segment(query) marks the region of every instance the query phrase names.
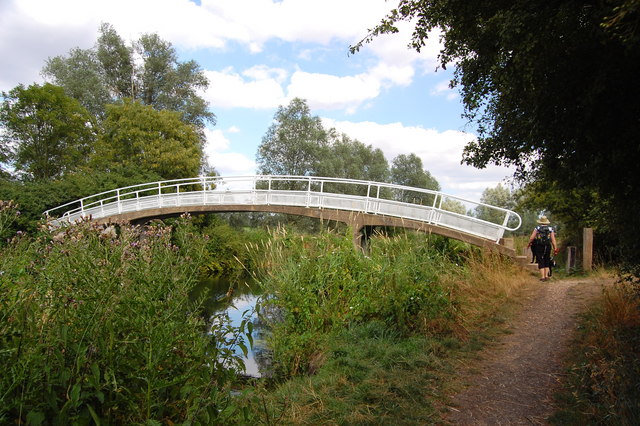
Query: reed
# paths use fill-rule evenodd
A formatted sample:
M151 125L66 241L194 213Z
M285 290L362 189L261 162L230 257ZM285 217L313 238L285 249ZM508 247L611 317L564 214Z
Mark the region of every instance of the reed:
M44 231L36 237L15 237L0 253L0 362L5 368L0 377L0 424L158 424L166 421L210 424L222 421L234 407L229 389L242 365L242 359L233 353L233 344L242 344L243 330L232 327L223 315L211 320L202 316L199 302L190 302L190 291L199 281L199 266L206 253L206 239L194 232L187 219L181 219L172 227L158 225L144 228L120 226L105 229L86 222L52 233Z

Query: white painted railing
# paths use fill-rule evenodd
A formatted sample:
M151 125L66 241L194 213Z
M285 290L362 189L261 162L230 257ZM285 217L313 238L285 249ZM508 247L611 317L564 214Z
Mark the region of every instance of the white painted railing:
M202 177L145 183L116 189L89 196L48 210L44 213L51 225L58 226L66 222L72 223L81 218L101 219L125 213L159 208L184 207L214 205L271 205L343 210L378 215L384 215L414 220L452 229L498 242L506 230L517 230L521 224L521 217L513 211L430 190L385 183L347 179L304 176L279 176L258 175L231 177ZM483 216L494 218L494 222L474 217L477 206L482 206Z

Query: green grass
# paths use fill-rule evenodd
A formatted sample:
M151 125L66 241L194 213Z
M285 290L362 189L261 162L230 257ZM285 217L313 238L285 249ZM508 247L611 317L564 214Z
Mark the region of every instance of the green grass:
M418 234L409 234L388 238L380 237L373 239L368 257L356 253L348 238L333 234L302 238L284 233L270 242L266 250L260 252L266 268L261 278L284 321L271 324L273 333L270 343L276 357L276 378L246 390L242 400L249 415L243 421L259 424L431 424L439 422L449 394L462 384L456 380L456 367L476 357L477 352L503 332L520 288L528 282L529 276L495 253L483 253L468 246Z

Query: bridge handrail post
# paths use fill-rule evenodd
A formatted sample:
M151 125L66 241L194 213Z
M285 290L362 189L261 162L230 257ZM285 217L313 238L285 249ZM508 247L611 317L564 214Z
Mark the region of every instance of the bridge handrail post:
M254 175L252 179L252 204L254 204L254 206L257 202L257 176Z
M437 192L434 193L434 198L430 215L429 216L429 223L435 223L434 217L435 215L436 205L439 193Z
M307 178L307 187L306 202L306 206L308 209L310 205L311 195L311 183L312 181L310 176L308 177Z
M204 206L206 203L206 178L205 176L201 176L202 198L202 202Z
M122 203L120 197L120 189L119 187L116 191L116 197L118 205L118 213L121 214L122 212Z
M85 216L84 207L84 203L82 198L80 201L81 215L81 217L84 218Z

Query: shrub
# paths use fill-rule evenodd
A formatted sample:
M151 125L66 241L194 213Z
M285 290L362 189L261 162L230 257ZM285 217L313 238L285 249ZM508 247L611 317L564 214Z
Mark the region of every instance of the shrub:
M233 353L232 342L244 345L241 329L231 327L225 315L211 319L202 317L199 302L190 302L190 291L198 281L199 264L205 253L206 239L191 232L188 220L182 219L172 228L161 224L144 228L124 226L104 228L85 222L33 238L16 238L0 254L0 362L6 369L0 377L0 423L60 424L87 423L127 424L192 421L203 423L219 422L234 408L228 389L243 361Z

